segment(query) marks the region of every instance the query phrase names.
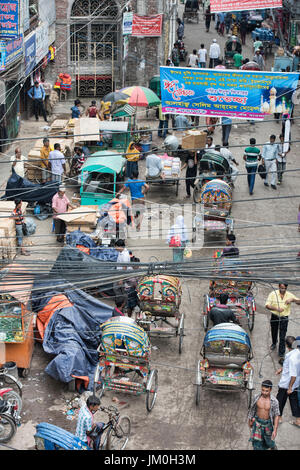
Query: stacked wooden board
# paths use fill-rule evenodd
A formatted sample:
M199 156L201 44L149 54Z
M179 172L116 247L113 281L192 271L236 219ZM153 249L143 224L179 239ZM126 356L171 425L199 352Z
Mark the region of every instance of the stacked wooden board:
M15 257L17 253L17 245L15 223L14 219L10 218L11 214L15 208L15 203L12 201L0 201L0 261L4 262L8 262L12 261ZM22 202L22 213L24 214L26 210L27 204L26 202Z
M58 216L57 217L65 222L67 227L67 231L70 232L77 230L81 230L82 232L89 233L93 232L96 228L98 216L97 212L98 210L98 206L81 206L75 209L74 209L67 214L63 214Z
M68 123L68 119L56 119L51 125L49 135L61 135L66 134L66 130Z
M81 145L87 142L95 142L99 141L99 135L100 123L101 121L97 118L82 117L76 120L74 126L74 145Z

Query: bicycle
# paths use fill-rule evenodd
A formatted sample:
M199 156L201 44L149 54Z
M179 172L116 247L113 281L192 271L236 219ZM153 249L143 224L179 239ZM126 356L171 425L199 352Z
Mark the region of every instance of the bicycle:
M131 423L129 417L125 415L120 417L120 413L116 407L112 406L106 407L100 406L99 410L104 412L104 413L108 414L109 420L102 428L102 432L99 450L123 450L126 446L129 439L131 428Z
M5 366L1 366L3 367L0 367L0 387L4 385L14 386L18 389L18 393L22 398L22 383L12 375L11 374L10 375L8 370ZM2 379L3 377L3 381Z

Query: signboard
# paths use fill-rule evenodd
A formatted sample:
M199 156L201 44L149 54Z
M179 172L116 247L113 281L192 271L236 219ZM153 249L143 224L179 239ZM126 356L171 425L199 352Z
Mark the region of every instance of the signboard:
M282 8L282 0L210 0L210 11L213 13L220 12L224 12L231 11L229 12L248 10L266 9L275 8Z
M26 37L25 44L25 50L24 55L25 53L25 76L29 75L32 70L33 70L36 63L36 40L35 31L28 36Z
M19 34L19 0L0 0L0 38L16 38Z
M22 14L23 32L26 32L29 28L30 24L29 5L29 0L23 0L21 4L22 6Z
M162 113L167 114L181 114L197 116L209 116L220 117L225 116L235 118L261 120L268 114L288 112L291 108L291 100L292 94L297 87L299 77L299 73L271 72L211 69L199 69L175 67L160 67Z
M142 16L134 14L133 16L132 31L132 36L139 37L154 37L161 36L162 32L162 14L151 16Z
M132 33L133 16L133 12L125 12L123 15L123 35L127 35Z
M48 53L48 24L43 24L35 29L36 41L36 64L42 60Z
M0 41L0 71L6 70L8 66L9 66L23 55L23 38L22 34L19 38L8 41Z

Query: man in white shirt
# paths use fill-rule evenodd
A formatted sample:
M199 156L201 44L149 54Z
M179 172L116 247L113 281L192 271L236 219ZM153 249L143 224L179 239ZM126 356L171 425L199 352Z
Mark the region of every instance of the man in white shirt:
M276 375L282 374L278 386L278 392L276 397L279 403L280 415L279 422L282 422L282 415L287 399L289 399L292 415L295 420L290 424L293 424L300 428L300 407L298 402L297 391L300 385L300 337L287 336L285 340L286 346L289 352L285 356L282 368L281 368L276 371Z
M164 178L163 169L163 164L162 159L158 156L154 154L151 154L146 157L146 168L147 174L145 175L149 178Z
M54 150L49 153L48 164L50 172L51 170L52 176L52 181L54 182L58 182L60 185L62 182L62 177L65 172L66 174L66 164L64 155L61 151L61 148L59 143L55 143L54 146Z
M204 46L204 44L201 44L200 49L198 51L198 60L199 66L200 68L204 68L206 67L207 51Z
M196 49L194 49L192 54L189 55L187 66L195 68L198 67L198 58Z
M17 174L21 177L24 178L25 176L25 162L27 161L27 157L23 156L21 153L21 152L20 148L16 148L15 151L15 155L14 155L10 157L10 161L12 162L12 167Z
M215 150L220 152L220 153L228 162L230 166L231 170L231 180L233 184L236 180L238 174L238 170L235 165L239 165L239 164L235 159L233 155L226 146L220 147L218 144L215 148Z
M209 68L213 68L217 65L221 54L221 50L219 45L218 44L216 39L213 39L213 42L210 47L209 54Z

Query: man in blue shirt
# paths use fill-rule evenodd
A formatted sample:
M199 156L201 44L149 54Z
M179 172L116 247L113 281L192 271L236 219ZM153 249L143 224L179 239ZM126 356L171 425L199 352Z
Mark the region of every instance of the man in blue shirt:
M223 146L227 146L228 144L229 137L231 130L232 120L229 118L225 116L223 116L222 119L222 144Z
M34 112L36 120L37 122L39 118L39 114L42 114L45 121L45 122L49 122L47 120L46 112L44 104L45 96L45 91L42 85L37 81L35 81L33 86L29 89L28 94L29 97L33 100Z
M117 197L127 188L130 190L131 200L133 208L133 214L135 219L136 226L136 230L140 232L140 227L142 220L142 215L145 209L145 193L149 190L149 185L144 181L138 179L139 173L135 169L132 173L132 179L129 177L127 181L117 194L116 197Z

